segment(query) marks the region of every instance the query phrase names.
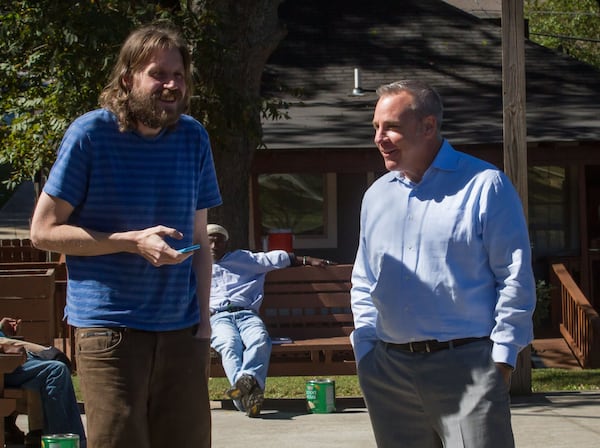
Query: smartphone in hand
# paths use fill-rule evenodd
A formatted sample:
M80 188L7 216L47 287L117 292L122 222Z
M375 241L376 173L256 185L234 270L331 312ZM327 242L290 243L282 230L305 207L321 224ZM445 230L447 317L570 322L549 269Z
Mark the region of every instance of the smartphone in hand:
M187 253L200 249L200 244L195 244L178 250L178 252L183 253Z

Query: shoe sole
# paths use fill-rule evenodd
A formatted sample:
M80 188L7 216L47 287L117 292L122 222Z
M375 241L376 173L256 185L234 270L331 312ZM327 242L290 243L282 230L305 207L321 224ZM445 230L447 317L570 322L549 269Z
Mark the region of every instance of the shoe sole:
M260 405L255 405L247 412L247 416L250 418L255 418L259 416L260 415L261 407Z
M257 383L250 393L242 402L246 410L246 415L251 418L259 417L264 399L264 393Z
M243 397L248 395L251 391L257 384L255 378L249 375L242 375L236 382L233 387L232 387L226 391L226 395L230 398L234 400L239 400Z

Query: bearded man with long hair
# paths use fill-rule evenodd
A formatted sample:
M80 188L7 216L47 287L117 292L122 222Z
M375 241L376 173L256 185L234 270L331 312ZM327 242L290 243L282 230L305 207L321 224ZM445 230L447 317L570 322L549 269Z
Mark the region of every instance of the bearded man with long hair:
M209 401L207 391L210 329L208 304L211 272L211 255L206 232L207 209L221 204L208 133L200 123L184 113L188 108L192 85L191 59L187 44L175 29L162 24L145 26L132 32L124 43L109 82L100 97L101 108L78 117L67 130L32 219L31 238L36 247L65 254L69 276L65 317L75 330L77 364L86 407L89 448L209 447L211 442ZM200 243L199 251L183 253L178 249Z

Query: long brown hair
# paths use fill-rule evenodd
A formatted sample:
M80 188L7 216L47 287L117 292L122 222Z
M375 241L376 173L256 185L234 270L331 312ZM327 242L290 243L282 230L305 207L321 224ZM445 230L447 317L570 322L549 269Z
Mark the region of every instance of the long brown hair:
M113 112L117 117L119 124L119 130L124 131L134 129L135 125L135 119L130 112L128 102L130 89L127 84L126 79L141 70L157 50L176 49L180 52L183 60L185 82L186 86L184 100L188 109L193 87L191 56L186 42L180 33L170 25L164 24L152 24L140 28L132 32L125 41L122 47L108 83L100 95L100 105Z

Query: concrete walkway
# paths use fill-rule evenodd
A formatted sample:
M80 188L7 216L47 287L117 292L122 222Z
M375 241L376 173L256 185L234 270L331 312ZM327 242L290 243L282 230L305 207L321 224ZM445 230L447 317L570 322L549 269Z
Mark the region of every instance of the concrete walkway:
M600 391L596 392L559 392L551 394L535 394L529 397L518 397L514 399L511 407L513 427L517 447L538 448L589 448L600 447Z
M328 414L310 414L306 412L304 400L267 400L260 418L250 419L240 412L231 409L227 402L212 402L213 448L229 448L237 446L247 448L327 448L331 447L348 448L362 448L375 447L367 410L363 407L361 399L337 399L338 412ZM512 405L512 422L517 448L598 448L600 444L600 392L567 392L538 394L522 397L514 397ZM17 424L26 431L27 422L26 416L20 415Z
M294 406L281 401L278 407L276 399L266 403L268 408L278 409L265 409L259 419L251 419L239 412L215 407L212 412L213 422L213 448L226 448L241 446L248 448L326 448L331 447L362 448L375 446L367 411L364 407L360 407L360 400L338 400L337 405L348 406L335 413L327 414L308 414L303 409L304 403L299 399ZM512 411L512 422L517 447L530 448L600 448L600 392L571 392L573 393L534 394L530 396L513 398Z

